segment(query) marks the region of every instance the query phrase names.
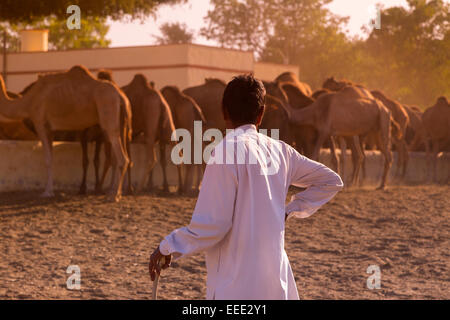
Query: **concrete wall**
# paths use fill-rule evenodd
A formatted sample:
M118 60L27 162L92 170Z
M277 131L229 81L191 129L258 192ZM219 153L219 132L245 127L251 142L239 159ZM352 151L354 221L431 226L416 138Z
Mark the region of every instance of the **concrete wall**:
M256 76L268 80L272 80L279 74L285 71L293 71L298 73L298 67L282 65L255 63L252 52L225 49L200 45L186 44L179 45L147 46L89 49L60 51L11 53L7 55L7 87L10 91L19 92L30 83L36 80L39 73L63 71L75 65L83 65L94 72L103 68L112 70L114 78L120 86L128 84L136 73L143 73L160 88L166 85L176 85L183 89L187 87L202 84L205 78L213 77L228 81L235 75L254 72ZM2 70L2 63L0 63L0 73Z
M31 141L0 141L0 192L17 190L44 189L46 176L43 152L40 142ZM77 190L81 179L82 168L81 163L81 146L77 143L54 143L54 166L55 188ZM428 176L426 169L425 155L421 153L411 153L411 160L408 169L405 183L415 184L425 182ZM367 153L367 178L365 185L376 185L380 182L383 160L379 152L372 151ZM134 144L132 148L132 158L135 165L132 171L133 183L137 183L138 179L142 176L145 162L145 146ZM439 158L438 171L439 178L443 181L447 178L450 168L450 153ZM168 171L170 185L177 186L177 171L175 166L169 164ZM162 174L158 163L154 172L154 182L161 186ZM322 150L320 161L330 166L330 159L328 150ZM90 189L94 184L94 170L91 162L88 174ZM347 175L351 174L350 154L348 154ZM395 170L391 170L391 177L388 184L393 184L392 176ZM93 144L89 148L91 160L93 152ZM170 151L168 150L168 159L170 159Z

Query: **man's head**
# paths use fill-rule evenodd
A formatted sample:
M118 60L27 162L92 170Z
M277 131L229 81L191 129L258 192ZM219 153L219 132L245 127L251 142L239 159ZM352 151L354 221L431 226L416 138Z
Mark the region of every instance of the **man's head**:
M225 89L222 102L222 107L225 120L233 127L237 127L246 124L251 124L260 125L264 111L266 91L262 82L251 75L242 75L236 77L231 81L230 81Z

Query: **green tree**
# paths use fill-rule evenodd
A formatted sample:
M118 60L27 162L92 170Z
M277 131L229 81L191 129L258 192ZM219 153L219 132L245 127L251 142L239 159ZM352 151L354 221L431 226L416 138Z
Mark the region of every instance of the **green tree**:
M49 17L54 16L61 20L67 18L67 8L71 5L79 5L82 15L87 16L105 18L109 17L114 20L122 19L125 15L134 18L142 18L152 14L157 6L163 4L171 4L179 2L185 2L186 0L88 0L47 0L43 1L33 0L2 0L0 3L0 21L8 21L12 23L25 22L29 23Z
M394 7L382 11L381 18L381 29L371 31L367 40L362 47L369 59L374 62L373 68L374 72L366 80L373 87L377 87L384 90L394 97L406 103L419 105L423 107L432 105L438 96L445 95L450 96L450 5L441 0L426 1L422 0L408 0L409 8Z
M61 50L87 48L109 47L110 40L106 39L106 35L109 29L105 18L87 17L81 19L81 29L67 30L66 20L60 20L55 17L51 17L40 21L36 21L30 24L21 23L11 24L4 23L0 24L0 31L2 36L6 30L7 40L7 52L16 52L20 50L20 30L28 28L39 29L49 29L49 50Z
M317 87L326 75L331 72L335 73L339 70L346 70L343 63L346 59L345 53L351 49L351 44L341 29L348 19L334 15L326 7L332 0L248 0L244 1L234 0L213 0L214 8L208 12L206 19L208 25L200 31L205 38L217 40L223 46L255 51L258 58L264 61L299 65L302 79L307 81Z
M192 43L194 39L194 32L189 30L186 24L176 23L164 23L160 28L162 35L161 37L155 35L155 38L158 44L173 44Z

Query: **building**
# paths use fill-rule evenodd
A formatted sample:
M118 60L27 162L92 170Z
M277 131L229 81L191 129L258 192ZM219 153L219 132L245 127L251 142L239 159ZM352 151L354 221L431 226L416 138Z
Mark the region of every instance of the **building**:
M88 49L81 49L61 51L46 51L47 45L46 30L28 30L22 33L22 52L6 54L6 62L1 54L0 57L0 73L6 75L7 89L13 92L19 92L30 83L36 80L39 73L64 71L75 65L84 65L93 72L103 69L112 70L115 81L121 86L130 82L136 73L143 73L150 80L155 82L157 88L161 88L166 85L176 85L182 89L204 83L204 78L217 78L228 81L235 75L245 73L254 73L257 78L270 81L280 74L287 71L293 72L298 75L298 66L256 62L252 52L226 49L193 44L146 46Z

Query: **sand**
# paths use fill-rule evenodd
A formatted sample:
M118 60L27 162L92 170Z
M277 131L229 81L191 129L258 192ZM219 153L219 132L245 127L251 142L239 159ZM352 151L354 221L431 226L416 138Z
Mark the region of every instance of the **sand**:
M165 194L127 196L118 204L107 202L104 196L79 196L69 192L58 192L55 199L40 199L37 192L0 193L0 299L151 299L151 284L148 274L148 256L164 236L175 228L188 224L196 199ZM450 299L450 186L428 186L390 187L386 192L370 189L344 191L313 216L305 220L293 219L288 221L286 232L286 248L296 279L301 299ZM159 299L203 299L205 295L206 270L202 254L175 262L172 268L164 272L160 281ZM381 289L368 290L366 282L369 276L366 272L368 265L378 265L381 270ZM69 265L78 265L81 273L81 290L68 290L66 284L69 275L66 271Z

